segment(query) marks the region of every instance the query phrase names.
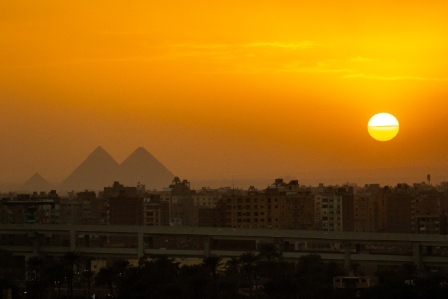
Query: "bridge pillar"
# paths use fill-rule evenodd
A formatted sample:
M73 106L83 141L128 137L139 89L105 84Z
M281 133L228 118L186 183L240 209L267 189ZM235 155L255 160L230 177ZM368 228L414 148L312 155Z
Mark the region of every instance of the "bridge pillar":
M204 237L204 257L209 257L210 255L210 240L211 238L207 236L208 237Z
M138 257L139 259L143 257L144 257L144 236L143 232L139 231L138 234Z
M352 245L348 242L345 242L341 244L343 246L344 250L344 268L346 269L350 269L351 265L351 250L350 245Z
M416 266L418 270L420 270L422 266L421 257L421 247L419 243L413 243L413 261Z
M74 229L70 229L70 251L74 252L75 250L76 252L76 231Z
M31 239L32 243L33 253L34 256L38 255L39 248L39 244L38 233L33 231L28 233L28 238Z

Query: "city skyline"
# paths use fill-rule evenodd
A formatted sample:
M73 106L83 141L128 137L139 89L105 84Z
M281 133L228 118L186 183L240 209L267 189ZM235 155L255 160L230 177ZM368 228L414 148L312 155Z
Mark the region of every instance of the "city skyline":
M62 182L100 144L120 164L137 147L144 147L174 174L192 181L269 180L276 177L289 177L307 185L354 183L374 183L387 184L423 182L430 173L434 183L448 180L448 140L446 99L448 76L446 2L436 1L428 4L380 1L367 4L349 0L338 2L320 0L308 3L235 2L201 1L190 4L179 1L158 4L136 1L126 4L97 1L57 2L3 2L0 6L0 38L0 94L2 125L0 132L0 183L23 183L36 172L51 182ZM400 131L392 141L376 142L367 133L367 121L379 111L394 114L400 123Z
M71 190L79 191L86 190L98 190L117 181L129 186L140 184L146 185L149 189L160 190L167 187L171 181L176 175L172 173L143 147L136 148L126 159L119 163L102 147L98 146L76 167L71 172L68 176L59 181L49 181L37 171L30 177L20 182L0 185L1 191L17 191L21 192L44 191L55 189L65 192ZM442 182L447 182L444 176L440 176L438 181L434 181L432 174L422 175L416 180L409 180L409 176L401 176L396 173L390 173L394 169L369 169L370 176L359 176L359 170L355 174L357 178L353 176L348 181L340 181L329 173L324 177L312 173L302 178L299 183L303 186L315 186L319 184L330 185L357 185L378 184L384 186L393 186L404 183L411 185L415 183L427 183L437 185ZM196 189L204 187L218 188L231 186L241 189L247 189L253 186L257 188L263 188L270 185L273 177L258 177L246 178L237 176L228 178L224 177L217 179L202 179L186 177ZM274 177L288 180L298 180L293 176L286 175Z

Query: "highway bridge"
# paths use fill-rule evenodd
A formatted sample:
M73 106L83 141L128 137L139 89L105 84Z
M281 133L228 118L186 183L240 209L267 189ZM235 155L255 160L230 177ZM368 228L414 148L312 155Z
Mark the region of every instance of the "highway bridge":
M0 249L6 249L17 255L29 256L44 253L51 255L62 255L69 251L76 251L85 256L106 257L139 258L151 255L162 255L174 257L202 257L214 254L225 257L238 256L249 250L226 248L212 248L213 241L222 241L226 240L231 242L252 241L256 251L256 244L263 242L273 242L279 245L284 259L293 260L313 252L318 253L324 260L339 261L344 262L345 267L349 267L351 262L370 262L378 264L402 264L408 262L414 262L419 268L423 266L448 266L448 235L399 234L379 233L335 232L270 229L243 229L221 228L185 227L116 226L112 225L73 225L1 224L0 229L1 240ZM172 240L190 238L200 240L201 246L194 248L174 248L155 246L145 241L153 238L166 238ZM135 243L130 246L115 246L99 240L109 240L118 236L126 236L134 239ZM340 247L319 250L296 245L299 244L336 244ZM68 241L55 246L50 243L54 236L61 236ZM19 244L4 242L11 236L19 237L26 242ZM392 250L378 253L365 248L392 248ZM409 248L408 251L393 250L393 248ZM94 242L99 235L104 237Z

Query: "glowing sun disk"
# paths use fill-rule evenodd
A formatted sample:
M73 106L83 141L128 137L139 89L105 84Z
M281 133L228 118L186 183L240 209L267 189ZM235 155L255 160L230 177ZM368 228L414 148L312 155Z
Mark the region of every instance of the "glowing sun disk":
M372 138L379 141L388 141L394 138L398 134L399 128L399 124L397 119L392 115L388 113L378 113L370 118L368 125L368 131Z

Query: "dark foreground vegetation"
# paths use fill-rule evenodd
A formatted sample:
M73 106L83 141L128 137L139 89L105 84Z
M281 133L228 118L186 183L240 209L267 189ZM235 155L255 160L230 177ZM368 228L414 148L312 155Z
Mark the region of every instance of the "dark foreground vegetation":
M224 260L217 256L205 257L200 265L180 265L173 260L163 256L140 260L138 266L131 266L127 260L116 260L109 266L100 269L96 272L88 270L77 273L77 265L86 259L75 252L69 252L59 258L44 258L36 256L29 258L26 263L28 277L25 286L20 287L14 277L11 253L4 251L0 251L0 288L3 290L12 289L12 298L45 299L43 298L92 298L92 286L101 286L107 289L111 297L122 299L192 299L205 298L216 299L248 298L297 299L348 298L384 299L419 298L448 298L448 277L446 272L420 271L412 264L405 264L400 267L391 267L380 270L376 273L380 281L378 286L358 290L349 284L343 289L333 289L333 277L347 275L347 271L334 262L326 263L317 255L312 254L301 257L295 262L284 262L274 244L267 243L262 245L258 253L247 252L238 257ZM84 288L84 296L74 295L73 288ZM353 263L351 272L357 274L361 271L359 264ZM6 298L4 290L0 295L0 299Z

